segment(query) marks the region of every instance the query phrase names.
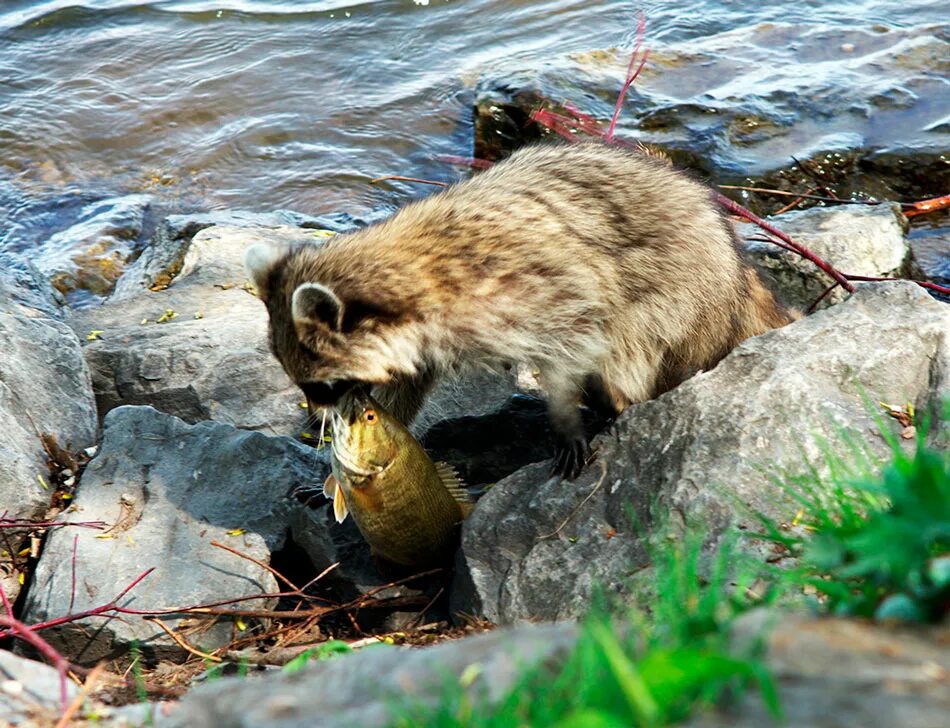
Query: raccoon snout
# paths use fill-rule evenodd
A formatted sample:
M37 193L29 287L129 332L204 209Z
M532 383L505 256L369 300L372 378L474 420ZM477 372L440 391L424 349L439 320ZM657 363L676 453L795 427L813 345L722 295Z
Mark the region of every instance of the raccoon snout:
M300 387L309 402L314 405L323 407L336 405L340 398L355 388L361 386L361 382L354 380L337 380L330 382L308 382L300 383Z

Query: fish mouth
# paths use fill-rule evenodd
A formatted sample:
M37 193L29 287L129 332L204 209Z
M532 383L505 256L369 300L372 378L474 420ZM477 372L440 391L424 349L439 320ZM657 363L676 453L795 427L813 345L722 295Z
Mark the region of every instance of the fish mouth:
M331 443L332 454L346 472L359 476L367 477L381 474L387 466L360 463L357 457L349 448L347 418L335 409L331 414L334 434Z

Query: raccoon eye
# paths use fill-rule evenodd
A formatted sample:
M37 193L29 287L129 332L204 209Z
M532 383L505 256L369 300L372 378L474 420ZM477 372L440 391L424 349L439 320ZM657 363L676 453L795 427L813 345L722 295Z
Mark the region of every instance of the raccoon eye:
M374 424L378 421L378 417L375 410L370 409L363 412L363 417L366 422L370 424Z

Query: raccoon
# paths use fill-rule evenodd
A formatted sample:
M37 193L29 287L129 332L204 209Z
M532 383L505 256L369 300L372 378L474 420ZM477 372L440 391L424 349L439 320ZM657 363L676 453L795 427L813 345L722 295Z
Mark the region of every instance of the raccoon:
M247 250L246 265L269 312L271 349L314 406L330 406L357 384L372 384L377 400L409 424L437 376L466 367L526 364L538 372L558 444L552 473L575 478L590 455L579 409L585 394L607 401L616 415L630 404L658 396L698 370L709 369L743 339L789 323L793 316L779 305L741 255L731 225L714 200L713 192L661 159L632 150L593 144L528 146L475 177L405 206L388 220L323 244L281 249L258 243Z

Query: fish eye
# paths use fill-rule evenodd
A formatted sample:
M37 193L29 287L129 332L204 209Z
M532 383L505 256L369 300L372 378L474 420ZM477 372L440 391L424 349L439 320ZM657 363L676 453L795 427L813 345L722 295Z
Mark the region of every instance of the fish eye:
M367 409L363 414L364 420L368 423L373 424L377 421L378 417L376 412L372 409Z

